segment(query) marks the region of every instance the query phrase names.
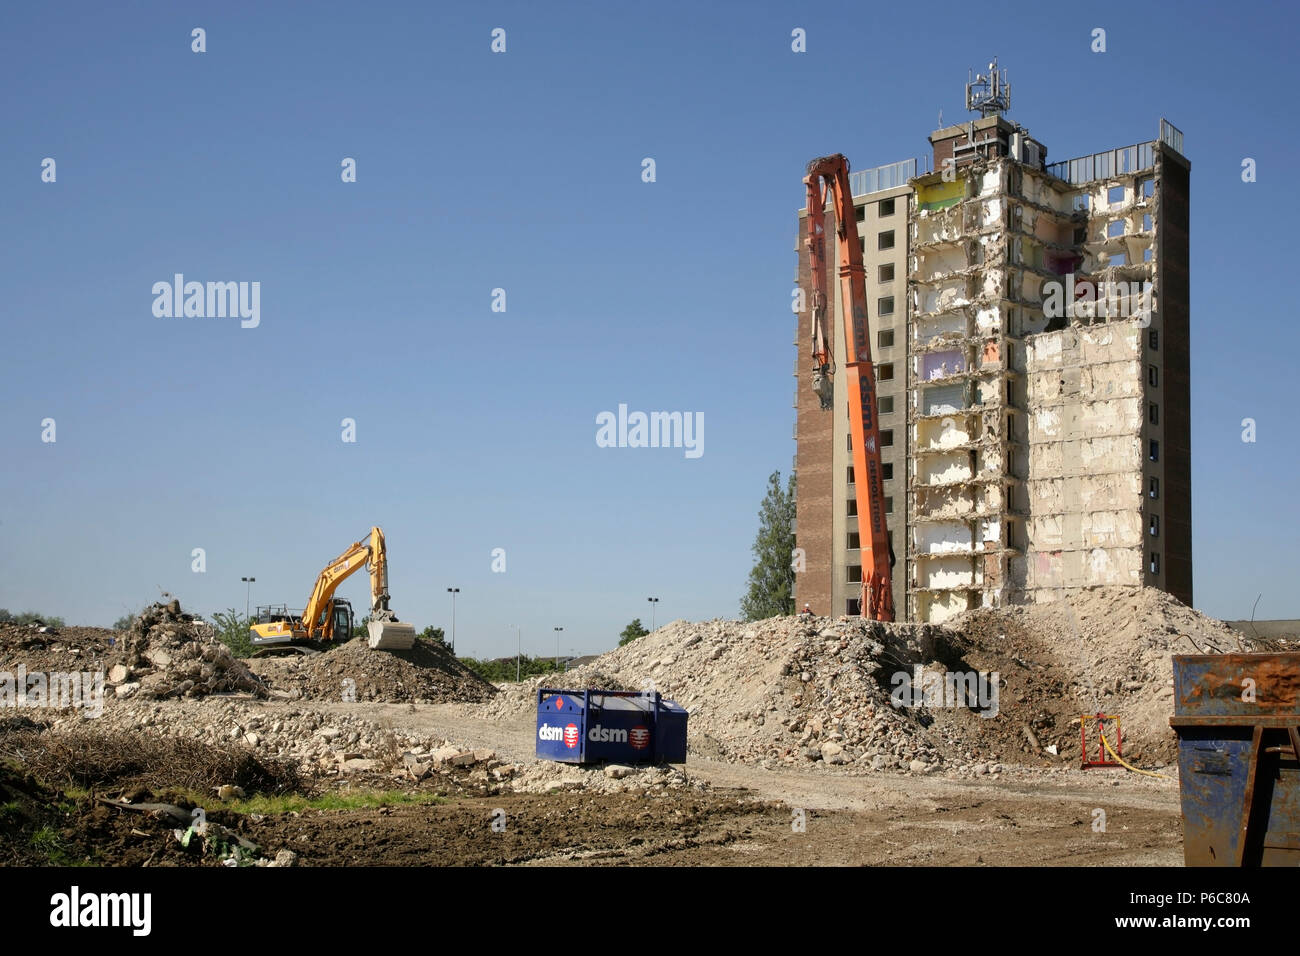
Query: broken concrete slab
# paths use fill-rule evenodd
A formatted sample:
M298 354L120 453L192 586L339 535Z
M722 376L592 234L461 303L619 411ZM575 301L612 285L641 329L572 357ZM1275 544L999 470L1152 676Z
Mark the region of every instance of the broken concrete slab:
M173 657L171 653L161 649L152 649L144 651L143 657L156 667L165 668L172 664Z
M444 745L434 750L431 755L431 759L435 764L439 764L447 762L461 753L460 748L454 746Z

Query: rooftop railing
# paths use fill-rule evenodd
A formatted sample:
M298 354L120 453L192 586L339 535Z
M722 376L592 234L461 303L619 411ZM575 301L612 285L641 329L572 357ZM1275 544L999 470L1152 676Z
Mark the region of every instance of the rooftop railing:
M1048 173L1073 185L1135 172L1154 167L1156 140L1101 152L1051 164L1046 167ZM1181 155L1183 147L1183 132L1162 118L1160 122L1160 135L1159 140Z
M864 170L850 172L850 193L855 197L907 185L907 180L916 176L917 160L915 158Z

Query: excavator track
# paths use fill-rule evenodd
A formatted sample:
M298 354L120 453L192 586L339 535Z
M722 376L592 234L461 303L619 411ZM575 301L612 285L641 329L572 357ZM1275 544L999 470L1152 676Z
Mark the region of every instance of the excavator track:
M298 655L305 656L311 656L321 653L320 648L299 644L281 644L262 648L249 656L255 658Z

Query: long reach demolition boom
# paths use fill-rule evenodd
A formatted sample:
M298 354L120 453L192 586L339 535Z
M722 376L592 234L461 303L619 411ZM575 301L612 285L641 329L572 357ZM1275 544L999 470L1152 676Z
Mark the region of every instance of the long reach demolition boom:
M835 370L831 328L833 321L825 282L826 250L824 212L828 198L832 203L836 225L843 320L844 362L863 574L860 613L867 618L892 622L895 618L891 573L893 555L885 520L875 376L870 341L863 260L856 227L856 217L850 189L848 160L841 153L812 160L806 167L808 246L811 282L813 386L824 410L833 408L833 377Z

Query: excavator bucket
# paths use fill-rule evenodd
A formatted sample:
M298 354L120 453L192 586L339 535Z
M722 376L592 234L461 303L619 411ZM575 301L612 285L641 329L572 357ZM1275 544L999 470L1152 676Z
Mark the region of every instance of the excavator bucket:
M369 647L373 649L394 650L404 650L412 647L415 639L415 630L413 624L388 620L372 620L368 622L369 640Z

